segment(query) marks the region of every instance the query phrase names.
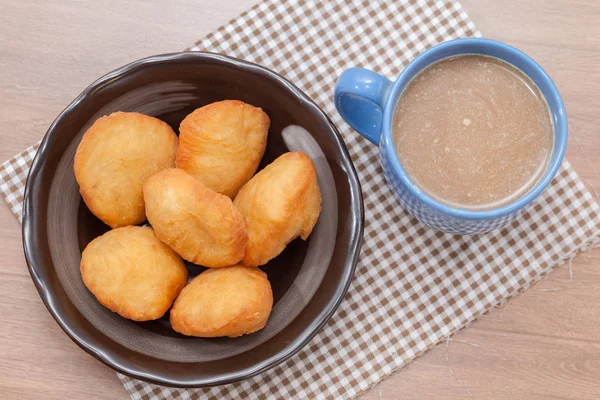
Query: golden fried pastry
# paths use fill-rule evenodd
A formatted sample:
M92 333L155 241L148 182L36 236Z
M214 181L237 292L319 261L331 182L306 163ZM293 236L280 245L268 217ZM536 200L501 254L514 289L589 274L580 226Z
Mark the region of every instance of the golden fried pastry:
M102 305L126 318L138 321L145 321L158 319L164 315L187 282L188 272L181 258L172 250L158 239L150 227L128 226L111 230L90 242L82 253L80 270L84 284Z
M212 190L181 169L165 169L149 178L144 186L144 197L148 220L155 230L157 237L178 253L185 259L194 263L213 268L228 266L238 263L243 257L248 238L244 221L241 214L233 205L231 199Z
M176 300L170 312L170 321L174 330L188 336L209 337L219 337L224 336L235 337L258 331L265 326L270 314L273 303L272 289L265 273L256 268L237 265L224 268L206 270L193 279L182 291Z
M311 159L305 154L301 152L290 152L282 155L254 176L240 191L234 201L234 205L238 208L245 220L249 239L242 264L249 266L259 266L264 264L281 253L290 241L299 236L304 240L307 239L317 221L321 208L321 196L315 169Z
M142 188L146 179L160 170L174 166L178 138L169 125L159 119L138 113L116 112L110 115L99 118L85 133L78 147L74 161L74 170L83 200L92 213L112 228L143 223L145 216Z
M228 100L210 104L196 110L187 116L180 124L180 145L177 152L176 166L186 171L208 187L220 193L233 198L241 187L253 176L265 151L268 130L270 125L270 120L266 113L261 109L236 100Z

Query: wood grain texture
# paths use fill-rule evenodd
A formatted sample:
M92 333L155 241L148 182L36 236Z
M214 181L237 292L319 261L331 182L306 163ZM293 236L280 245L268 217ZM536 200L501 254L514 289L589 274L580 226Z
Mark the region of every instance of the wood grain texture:
M40 139L56 115L87 85L106 72L144 56L181 50L251 6L256 0L188 0L165 3L157 1L75 1L0 0L0 161L4 161ZM552 398L597 399L600 392L600 254L598 248L581 255L572 262L573 280L566 265L559 268L543 281L499 310L495 310L456 336L373 388L363 395L362 399ZM565 100L570 121L570 140L566 155L587 185L600 193L600 135L597 124L597 110L600 100L600 2L593 0L504 0L462 0L463 5L484 36L504 41L525 51L542 64L556 82ZM0 208L0 312L3 316L0 332L0 398L15 399L43 398L48 399L128 399L114 372L79 349L56 325L40 300L27 271L21 248L20 224L3 204Z

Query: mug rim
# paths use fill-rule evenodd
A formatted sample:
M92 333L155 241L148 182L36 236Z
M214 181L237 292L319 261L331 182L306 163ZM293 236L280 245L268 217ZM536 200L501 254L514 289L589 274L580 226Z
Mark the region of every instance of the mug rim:
M525 207L541 194L553 179L561 165L566 148L568 131L567 116L563 100L555 84L544 69L530 57L521 51L504 43L489 39L479 38L462 38L448 41L432 47L415 57L401 72L396 80L389 89L384 109L382 129L382 145L390 149L385 153L393 153L390 162L395 174L413 195L421 202L439 212L456 218L470 220L486 220L493 219L511 214ZM452 207L434 199L419 188L408 175L402 166L393 142L391 132L391 124L396 104L403 91L414 77L423 70L432 64L446 58L469 54L487 54L470 51L459 52L427 63L423 66L419 65L421 61L450 48L463 47L468 49L469 45L484 46L498 51L502 56L492 56L512 65L535 82L532 76L505 59L506 55L510 55L526 63L538 76L544 82L556 103L556 109L551 108L547 96L542 93L547 104L551 116L557 115L556 121L553 125L554 144L552 154L544 174L528 192L514 201L506 205L487 210L472 210Z

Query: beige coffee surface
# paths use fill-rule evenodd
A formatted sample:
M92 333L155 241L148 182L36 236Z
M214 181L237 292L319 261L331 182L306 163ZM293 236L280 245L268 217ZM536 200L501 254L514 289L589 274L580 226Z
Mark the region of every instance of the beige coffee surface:
M522 196L534 186L544 173L552 151L553 129L547 105L539 90L531 80L515 67L495 58L477 55L467 55L442 60L425 69L406 88L397 105L392 128L395 146L401 163L415 184L434 199L451 206L472 209L490 209L508 204Z

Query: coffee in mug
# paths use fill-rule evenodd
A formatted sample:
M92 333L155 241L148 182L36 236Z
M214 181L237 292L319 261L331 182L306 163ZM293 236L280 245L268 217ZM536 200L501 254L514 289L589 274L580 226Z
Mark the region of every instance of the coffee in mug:
M392 122L392 138L400 163L416 186L435 200L453 207L474 210L489 210L512 203L533 188L544 173L552 154L554 135L550 112L543 95L531 79L512 65L493 57L473 54L466 54L441 60L427 67L412 79L398 100Z

